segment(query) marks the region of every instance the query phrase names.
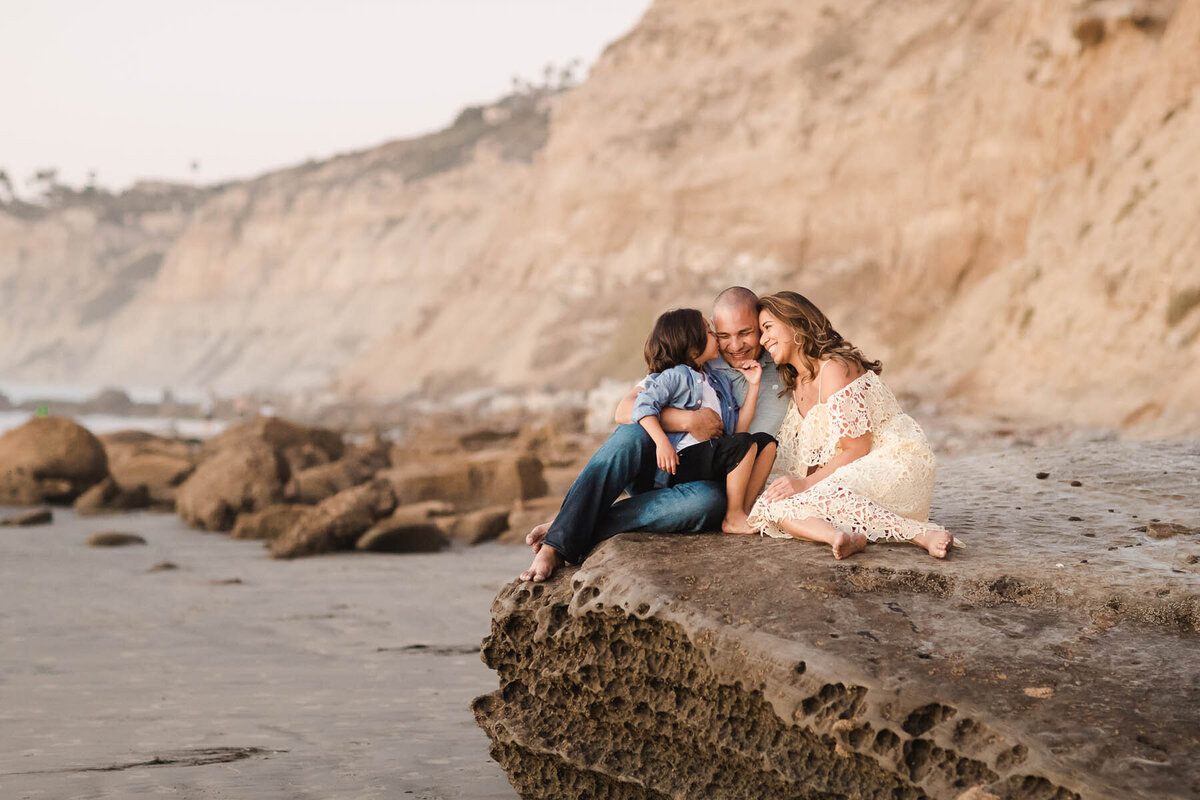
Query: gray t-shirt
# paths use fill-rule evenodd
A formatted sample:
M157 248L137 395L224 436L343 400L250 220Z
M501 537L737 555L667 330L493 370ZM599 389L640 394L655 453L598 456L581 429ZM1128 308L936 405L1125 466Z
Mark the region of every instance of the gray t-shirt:
M763 369L755 415L749 429L751 433L764 432L777 437L791 398L786 392L782 397L778 396L783 385L776 368L775 362L767 351L763 348L758 359ZM749 385L741 371L730 366L721 356L708 363L709 367L724 374L730 380L739 406L743 405Z

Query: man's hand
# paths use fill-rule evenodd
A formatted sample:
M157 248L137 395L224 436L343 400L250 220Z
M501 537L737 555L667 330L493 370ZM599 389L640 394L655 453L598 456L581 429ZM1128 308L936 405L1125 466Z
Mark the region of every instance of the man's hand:
M643 389L639 386L635 385L631 390L618 404L614 414L614 421L618 424L628 424L633 422L632 417L632 410L638 395Z
M699 441L704 441L720 437L724 432L724 427L720 414L709 408L702 408L694 411L684 413L689 414L686 431Z
M671 475L675 475L679 461L678 454L674 447L669 444L658 444L656 450L656 461L659 468Z
M789 477L780 477L771 483L761 495L761 499L770 502L775 502L792 496L808 488L806 480Z

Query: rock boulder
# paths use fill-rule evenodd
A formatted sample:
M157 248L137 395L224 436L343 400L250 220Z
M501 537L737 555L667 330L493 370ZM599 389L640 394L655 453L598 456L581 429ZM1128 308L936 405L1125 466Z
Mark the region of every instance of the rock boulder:
M34 504L44 501L70 502L85 490L108 475L108 463L103 445L88 430L72 420L62 417L34 417L24 424L0 436L0 503L17 504Z
M389 481L395 490L398 501L405 504L429 500L441 500L452 503L460 509L476 509L493 505L510 505L517 501L543 496L547 490L541 460L526 454L503 452L482 452L448 458L437 458L422 462L411 462L405 465L382 471L378 475Z
M141 486L145 487L153 503L173 507L179 485L189 476L200 459L199 446L183 440L162 437L140 431L126 430L100 436L108 456L110 473L117 484L131 490Z
M226 447L202 462L179 489L176 507L180 517L189 523L210 530L230 530L238 514L262 509L281 501L284 482L287 476L287 465L273 447L261 441L247 439Z
M280 417L268 416L259 416L247 422L230 427L204 444L204 452L211 455L232 445L248 441L259 441L267 444L281 453L291 448L302 448L307 445L318 448L331 460L341 459L345 448L340 435L333 431L320 428L308 428Z
M366 484L348 489L323 501L282 535L273 541L270 550L272 556L278 558L291 558L353 548L358 540L375 522L391 513L396 507L395 496L389 482L377 479Z
M146 485L138 485L133 488L127 488L120 485L110 477L106 477L79 496L72 505L76 513L85 515L125 511L146 508L151 504L151 498Z
M234 539L261 540L274 541L312 513L314 509L310 506L290 504L271 505L261 510L239 515L230 536Z
M500 689L475 701L475 716L492 741L491 751L523 798L594 796L633 798L747 797L980 798L1061 800L1194 797L1200 788L1200 674L1194 654L1200 618L1200 543L1193 536L1158 540L1139 530L1144 521L1194 521L1199 514L1200 457L1194 445L1101 444L995 453L945 463L932 513L969 545L939 562L910 544L875 544L845 562L834 561L824 545L751 536L626 534L601 544L578 569L566 568L545 584L512 582L497 596L482 658L499 674Z

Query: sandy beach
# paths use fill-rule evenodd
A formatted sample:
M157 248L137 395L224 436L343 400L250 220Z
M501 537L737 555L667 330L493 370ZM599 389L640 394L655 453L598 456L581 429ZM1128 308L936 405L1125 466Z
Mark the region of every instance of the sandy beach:
M7 798L102 798L131 796L297 798L514 798L467 706L473 697L495 689L495 675L481 663L477 649L489 626L489 604L499 588L528 564L527 550L493 544L426 555L344 554L290 562L270 561L261 545L188 529L175 515L144 513L85 518L57 508L52 526L0 529L0 796ZM85 546L87 536L106 529L140 534L148 544L108 549Z

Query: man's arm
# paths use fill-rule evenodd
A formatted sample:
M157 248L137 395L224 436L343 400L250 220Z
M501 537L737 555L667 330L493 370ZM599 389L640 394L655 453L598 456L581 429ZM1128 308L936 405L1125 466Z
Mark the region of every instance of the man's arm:
M693 411L669 407L661 410L659 416L663 429L669 432L681 432L690 433L700 442L720 436L724 430L720 415L710 409L703 408ZM638 395L643 390L636 384L627 395L620 401L615 410L614 421L620 424L628 424L632 422L632 411Z

